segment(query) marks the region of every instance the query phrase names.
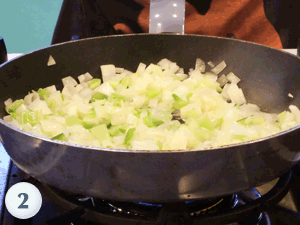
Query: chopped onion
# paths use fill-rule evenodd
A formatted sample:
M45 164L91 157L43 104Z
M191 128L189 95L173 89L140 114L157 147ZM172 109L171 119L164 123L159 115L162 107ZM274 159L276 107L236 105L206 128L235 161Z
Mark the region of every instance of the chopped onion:
M227 75L217 76L226 66L224 61L205 74L205 64L201 59L196 60L195 69L190 69L188 75L176 63L164 58L157 65L153 64L147 65L139 63L136 73L110 65L100 66L102 74L103 84L99 78L94 78L88 73L78 76L79 84L70 76L62 79L64 86L61 92L54 86L39 89L25 96L24 100L20 99L14 101L10 99L5 101L6 110L10 115L3 118L7 122L21 129L60 141L67 141L71 143L109 148L145 150L200 149L240 143L253 140L277 133L300 124L300 110L294 105L289 106L289 111L284 111L278 115L262 112L258 106L254 104L247 103L242 90L237 84L241 79L231 72ZM213 67L212 62L208 63Z
M50 55L47 63L47 66L51 66L56 64L56 63L53 57Z
M220 83L220 86L223 87L226 83L230 82L229 81L225 75L224 74L220 76L217 80L218 83Z
M195 70L198 70L202 73L206 72L205 71L205 62L199 58L197 58L196 61L195 66Z
M237 77L234 73L230 72L226 77L231 83L236 83L236 84L240 82L241 80L241 79Z
M213 73L218 74L225 69L227 65L226 65L225 61L222 61L221 63L216 66L212 69L211 70Z
M211 67L214 68L215 66L216 65L212 62L210 60L207 64Z

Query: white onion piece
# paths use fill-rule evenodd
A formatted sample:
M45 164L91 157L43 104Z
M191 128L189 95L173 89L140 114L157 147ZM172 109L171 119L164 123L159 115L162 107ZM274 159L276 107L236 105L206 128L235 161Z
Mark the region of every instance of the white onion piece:
M6 116L4 116L3 119L5 122L12 122L13 119L12 119L10 115Z
M141 74L142 73L144 72L146 68L146 64L142 63L140 63L138 67L136 72Z
M109 96L113 93L115 93L114 89L113 89L109 83L104 83L102 84L93 91L98 92L99 92L108 96Z
M50 91L52 93L57 91L56 86L55 85L51 85L53 86L46 87L46 90Z
M289 108L291 112L292 112L296 119L299 124L300 121L300 111L297 106L291 105L290 104Z
M230 82L229 81L225 75L224 74L220 76L217 80L218 83L220 83L220 86L223 87L226 83Z
M220 63L212 69L211 70L213 73L218 74L225 69L227 65L226 65L225 61L223 61Z
M105 77L108 77L115 76L116 73L115 66L111 64L107 64L109 65L101 65L100 67L103 79L105 79Z
M233 84L230 84L227 91L229 95L232 102L237 104L240 105L245 104L246 102L246 100L243 93L241 89L239 89L237 85L235 83L231 83Z
M53 57L50 55L47 63L47 66L51 66L56 64L56 63Z
M214 68L215 66L216 65L212 62L210 60L207 64L211 67Z
M120 74L124 72L124 68L122 68L116 67L115 69L116 73Z
M173 73L177 72L179 70L179 66L175 63L171 62L173 63L170 63L170 71Z
M171 61L165 58L161 60L157 63L157 64L162 67L163 70L165 70L169 69L170 65L170 63L173 63Z
M8 99L4 102L5 106L10 106L13 102L11 98Z
M78 77L79 83L83 83L85 80L85 75L83 74L79 76Z
M288 97L293 98L294 96L290 93L289 92Z
M73 87L77 85L78 84L74 78L70 76L64 78L63 77L62 82L64 86L69 85L73 86Z
M236 83L236 84L240 82L242 80L233 73L231 72L225 77L232 83Z
M206 72L205 71L206 66L205 68L205 62L199 58L197 58L196 61L195 66L195 70L198 70L202 73Z
M133 74L133 72L128 70L124 69L123 73L127 76L131 76L129 75Z

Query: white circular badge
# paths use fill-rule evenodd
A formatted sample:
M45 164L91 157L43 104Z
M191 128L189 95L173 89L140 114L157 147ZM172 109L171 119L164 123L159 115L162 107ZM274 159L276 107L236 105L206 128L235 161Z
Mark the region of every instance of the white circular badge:
M21 182L12 186L8 191L5 197L5 204L8 211L11 215L17 218L22 219L27 219L32 217L36 215L40 209L42 204L42 197L40 191L33 185L29 183L25 182Z

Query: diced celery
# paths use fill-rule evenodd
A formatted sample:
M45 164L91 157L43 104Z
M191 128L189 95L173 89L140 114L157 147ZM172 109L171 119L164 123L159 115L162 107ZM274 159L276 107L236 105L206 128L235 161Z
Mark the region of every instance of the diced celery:
M101 142L102 141L111 139L110 138L110 136L107 128L105 124L101 124L101 125L96 126L90 129L90 133L99 141Z
M51 92L49 90L40 88L37 92L40 97L44 100L48 99L48 98L51 94Z
M278 122L281 124L284 122L286 115L287 111L285 111L281 112L281 113L277 115Z
M113 93L112 95L111 93L111 97L116 100L119 101L126 101L126 97L118 94Z
M172 96L174 100L173 108L176 110L178 110L187 105L188 103L183 100L176 95L177 94L172 94Z
M121 79L120 84L123 85L126 89L129 87L130 81L129 83L130 79L129 77L123 77L125 78Z
M126 145L130 144L131 141L134 135L136 128L130 128L127 132L124 140L124 144Z
M96 113L95 109L93 108L91 109L85 113L82 117L87 119L88 118L95 118L97 116Z
M34 112L32 111L25 111L27 112L23 112L21 116L21 123L24 124L28 123L32 125L30 126L33 126L39 123L40 120L43 119L43 115L41 111Z
M155 127L156 125L156 127L161 125L165 123L164 122L160 120L153 120L152 118L152 121L154 125Z
M66 136L65 137L64 133L60 133L62 134L59 134L51 138L54 140L66 141L67 143L68 140Z
M220 87L218 85L216 89L218 93L221 93L223 89Z
M56 109L57 105L56 101L53 99L48 99L50 100L46 100L46 102L50 110L53 111Z
M234 135L234 139L242 141L242 142L245 141L246 135Z
M108 96L99 92L96 92L96 93L92 95L91 100L91 102L95 102L97 100L107 99Z
M72 126L77 124L81 124L83 122L78 118L76 117L78 116L67 116L66 119L66 125L68 126Z
M151 99L157 97L161 92L161 90L153 89L148 91L145 93L145 94L147 98Z
M20 99L22 100L17 100L12 103L9 107L6 107L6 111L10 114L10 113L14 113L18 107L22 105L22 104L26 104L24 102L24 100Z
M88 86L93 90L98 87L99 87L101 83L101 79L95 79L91 80L89 83L88 81Z
M119 82L119 81L112 80L108 80L110 81L107 81L111 86L115 91L120 83Z
M156 143L158 146L161 151L163 147L163 143L162 142L158 140Z
M119 135L121 133L125 134L126 130L124 126L112 126L109 130L110 135L113 137Z
M216 128L220 128L221 127L223 122L223 118L217 118L219 119L214 119L216 120L212 121L214 127Z
M154 127L154 125L152 119L150 115L148 115L144 117L143 120L144 124L149 127Z
M193 95L193 93L189 93L186 97L188 101L189 101L189 100Z
M207 115L206 115L202 117L197 120L197 123L199 127L206 128L206 129L211 131L215 129L215 127L213 123L209 118Z

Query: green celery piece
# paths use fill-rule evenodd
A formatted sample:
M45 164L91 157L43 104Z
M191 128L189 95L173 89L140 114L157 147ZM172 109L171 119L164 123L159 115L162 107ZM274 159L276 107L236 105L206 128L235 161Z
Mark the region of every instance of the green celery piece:
M106 124L103 124L96 126L90 129L90 133L99 141L109 140L110 138L109 132L106 126Z
M67 114L65 113L61 110L59 110L58 113L60 116L65 116Z
M82 121L81 123L84 128L89 130L89 129L93 128L96 124L87 122L86 121Z
M25 104L24 101L25 100L19 99L21 100L17 100L12 103L9 107L6 107L6 111L10 114L11 113L15 113L15 112L19 106L22 106L20 105Z
M163 147L163 143L162 142L158 140L156 143L158 146L161 151Z
M155 127L156 125L156 127L161 125L165 123L164 122L160 120L153 120L152 118L152 121L154 125Z
M94 118L97 116L96 113L95 109L93 108L88 111L83 115L83 119Z
M264 118L262 117L256 117L258 118L253 118L252 120L252 124L263 124L264 122Z
M114 137L115 136L120 135L118 134L123 133L123 135L126 131L126 129L123 129L126 127L122 126L112 126L109 130L110 136Z
M10 113L11 118L16 119L17 118L17 114L12 112L13 113Z
M94 79L92 80L88 83L88 86L93 90L98 87L99 87L101 83L101 79Z
M216 128L220 128L223 123L223 118L218 118L220 119L214 119L216 120L212 121L214 127Z
M281 124L283 123L286 116L287 111L285 111L281 112L281 113L277 115L278 122Z
M143 120L144 124L149 127L154 127L154 125L152 119L150 115L148 115L144 117Z
M52 93L48 90L40 88L37 92L40 97L45 100L48 99L48 98L51 94Z
M194 109L191 110L186 113L186 118L198 118L199 117L199 113Z
M119 101L126 101L126 97L118 94L113 93L112 95L111 93L111 97L116 100Z
M189 100L193 95L193 93L189 93L187 96L187 100L189 101Z
M146 97L150 99L157 97L161 92L161 90L153 89L154 90L150 90L145 93Z
M234 138L235 139L239 140L243 142L245 141L245 139L246 135L235 135Z
M216 89L217 92L220 93L224 90L222 88L218 86Z
M82 121L78 118L76 117L78 116L67 116L66 119L66 124L67 126L71 126L79 124L82 124Z
M130 143L134 135L134 133L136 129L137 128L130 128L127 132L125 137L124 144L127 145Z
M211 131L215 129L215 127L213 123L209 118L208 116L204 116L200 118L197 121L198 126L201 128L206 128L206 129Z
M204 128L200 128L199 130L199 128L195 130L194 133L196 137L200 139L201 142L206 141L210 139L211 133L210 131Z
M247 125L246 122L245 122L248 117L244 117L244 118L237 120L236 122L242 125L246 126Z
M39 114L38 116L38 112L28 111L24 112L23 112L21 116L22 120L22 124L30 123L33 126L37 124L41 118Z
M107 99L108 96L99 92L96 92L96 93L92 95L91 100L91 102L95 102L97 100Z
M119 81L116 81L110 80L108 81L107 81L114 90L116 90L119 84Z
M172 96L174 100L173 108L176 110L179 110L188 104L188 103L183 100L180 98L175 94L172 95Z
M53 99L49 99L51 100L46 100L46 102L50 110L53 111L56 109L57 105L56 101Z
M67 143L68 140L64 134L63 133L59 134L51 138L54 140L66 141Z
M62 101L64 101L64 97L62 93L61 95Z
M129 86L129 82L130 84L129 80L130 81L128 77L123 77L125 78L121 79L120 84L122 85L127 89Z

